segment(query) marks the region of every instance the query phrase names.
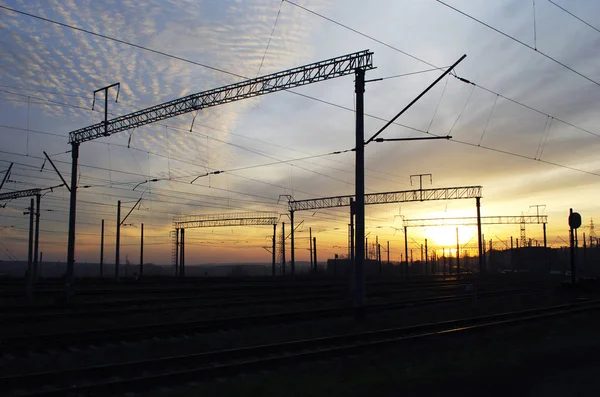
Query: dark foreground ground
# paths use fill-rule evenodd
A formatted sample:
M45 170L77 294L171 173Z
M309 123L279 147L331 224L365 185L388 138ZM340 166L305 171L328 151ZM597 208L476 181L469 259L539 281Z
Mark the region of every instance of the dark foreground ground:
M537 396L543 397L564 396L600 396L600 311L579 315L464 335L442 336L371 352L365 355L340 358L285 367L275 370L220 379L207 383L187 385L143 394L152 397L181 396L314 396L338 397L359 396Z

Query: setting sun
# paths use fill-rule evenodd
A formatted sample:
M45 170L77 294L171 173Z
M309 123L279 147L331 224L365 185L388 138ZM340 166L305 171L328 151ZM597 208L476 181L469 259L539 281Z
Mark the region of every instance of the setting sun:
M424 237L428 239L430 246L437 246L445 248L456 248L456 231L457 227L451 226L440 226L436 227L434 226L425 228L422 233ZM470 242L476 234L476 228L472 227L458 226L459 244L462 246Z

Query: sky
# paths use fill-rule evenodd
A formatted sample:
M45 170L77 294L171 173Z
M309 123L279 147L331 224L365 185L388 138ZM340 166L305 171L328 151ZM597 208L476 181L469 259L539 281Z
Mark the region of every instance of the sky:
M583 215L582 233L590 234L590 219L600 219L596 196L600 186L600 136L598 107L600 103L600 3L590 0L489 1L447 0L456 11L436 0L216 1L48 1L0 0L0 178L13 162L11 175L0 192L57 186L62 182L43 157L46 151L66 179L70 176L69 132L104 120L104 95L98 94L92 111L93 91L119 81L119 98L110 90L109 118L210 89L252 78L366 49L372 50L375 69L368 71L365 98L365 136L371 136L461 56L468 55L455 69L455 74L476 84L470 85L448 75L380 136L387 138L451 135L451 140L373 143L366 146L366 193L418 189L414 174L433 174L423 180L424 187L483 186L482 216L533 215L538 210L548 217L548 245L559 247L567 240L569 207ZM144 223L144 262L171 264L173 217L276 210L288 224L285 194L296 200L354 194L354 152L302 159L354 148L354 76L347 76L214 107L81 144L80 154L76 247L76 262L99 262L101 221L105 220L105 264L114 259L117 200L126 214L141 196L142 200L122 227L121 260L139 261L140 228ZM192 228L186 232L186 263L270 262L271 227ZM473 199L366 206L366 232L370 241L390 242L391 260L399 260L403 250L402 219L476 216ZM296 261L308 261L308 230L317 238L319 261L347 253L348 208L296 213ZM66 261L69 195L64 186L47 192L42 199L40 246L45 261ZM27 259L28 198L4 202L0 212L0 260ZM429 227L409 229L410 248L416 248L427 238L432 249L455 247L454 228ZM484 226L483 233L498 249L506 246L511 235L519 239L519 224ZM460 245L475 247L476 228L460 227ZM542 225L527 225L527 237L542 242ZM115 39L120 42L52 23L48 19ZM227 171L216 175L197 177L216 170Z

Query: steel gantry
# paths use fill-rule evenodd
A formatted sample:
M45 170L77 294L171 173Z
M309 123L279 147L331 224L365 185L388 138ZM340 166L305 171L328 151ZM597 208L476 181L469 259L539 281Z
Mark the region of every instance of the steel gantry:
M461 199L469 199L481 197L482 186L467 186L465 187L458 187L427 189L419 190L421 189L412 190L365 194L365 205L407 202ZM288 207L290 212L304 210L313 210L340 207L345 207L350 205L350 201L355 199L353 195L347 195L343 196L338 196L312 199L302 200L292 200L288 202Z
M370 205L394 203L428 201L467 199L476 199L477 216L476 220L481 218L480 211L480 200L482 196L482 186L466 186L462 187L456 187L425 189L420 189L401 191L364 194L364 205ZM354 216L356 212L355 196L349 195L339 196L300 200L288 200L288 209L290 213L291 226L293 235L293 231L294 213L297 211L308 210L315 210L339 207L350 207L350 229L354 231ZM479 237L478 241L480 255L482 251L481 228L481 223L477 221L480 239ZM356 254L351 247L351 252L358 258L360 247L364 247L364 244L355 242ZM408 267L408 259L406 233L405 234L405 266ZM294 246L291 247L292 263L292 269L294 265ZM354 242L354 235L350 238ZM480 258L480 267L483 266ZM358 242L359 235L355 238Z
M30 189L18 191L13 191L4 193L0 193L0 201L10 200L27 197L34 197L41 194L41 190L40 188L36 188L34 189Z
M486 216L480 217L480 225L487 225L516 224L524 225L525 224L543 224L543 234L544 246L546 249L547 245L546 226L548 222L548 219L547 215L517 215L513 216ZM445 218L434 218L412 219L403 219L403 225L405 228L405 236L406 234L406 228L411 227L453 226L471 226L478 225L478 222L477 218L471 217L449 217ZM522 242L522 244L526 244L526 242Z
M245 212L241 213L236 213L178 216L173 219L173 226L175 235L174 242L174 262L177 276L185 277L185 229L194 228L219 227L252 226L264 226L273 225L273 240L275 242L276 228L279 218L279 214L275 212Z
M444 226L478 226L478 235L479 265L481 266L483 255L481 243L482 236L481 231L481 225L519 224L522 228L526 224L543 224L543 247L547 247L546 227L548 220L547 216L538 214L527 216L522 215L510 216L499 216L459 217L433 218L411 219L403 218L403 222L405 241L405 247L407 247L408 235L408 227L423 227ZM459 246L458 227L456 229L456 243L457 273L460 278L460 267ZM512 249L512 236L510 248Z
M403 225L409 227L451 226L472 226L477 225L477 218L473 217L448 217L446 218L434 218L412 219L403 219ZM548 221L546 215L539 215L527 216L518 215L514 216L481 216L481 225L515 224L518 224L523 222L527 224L546 224Z
M364 87L364 72L373 68L373 53L368 50L353 53L275 73L187 96L108 120L105 106L105 121L69 133L69 142L72 147L71 193L70 198L69 227L66 286L68 296L70 295L73 275L76 215L77 167L79 155L79 147L81 143L110 135L187 113L223 104L305 85L351 74L362 75L362 83ZM357 126L363 122L363 110L357 108ZM107 86L104 94L108 96L108 88L112 86Z

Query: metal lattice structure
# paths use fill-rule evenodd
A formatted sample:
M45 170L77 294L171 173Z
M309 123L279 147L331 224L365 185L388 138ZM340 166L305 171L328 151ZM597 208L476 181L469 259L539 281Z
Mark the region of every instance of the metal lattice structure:
M67 259L66 286L67 300L71 295L71 288L73 281L75 258L76 215L79 147L81 143L156 122L187 113L235 101L301 86L347 75L361 73L363 77L366 70L373 69L373 53L368 50L358 52L302 66L187 96L108 120L108 89L114 85L104 87L105 99L105 118L103 122L73 131L69 133L69 142L71 146L71 183ZM357 110L362 116L363 110Z
M422 189L380 193L375 193L365 194L365 205L384 204L389 203L410 202L461 199L482 198L482 186L467 186L465 187L459 187L428 189ZM288 202L289 211L311 210L350 206L350 199L354 199L354 195L347 195L345 196L340 196L302 200L292 200Z
M521 246L523 247L528 246L528 243L526 237L526 229L525 224L526 224L524 215L521 215L520 220L520 236Z
M179 275L184 275L183 271L184 267L184 230L191 228L222 227L247 226L259 226L276 225L279 219L279 214L276 212L244 212L242 213L210 214L211 215L191 215L174 217L173 222L173 230L171 231L172 241L172 260L176 270L179 268Z
M172 264L173 266L177 266L178 260L178 252L179 246L177 232L178 231L174 230L170 232L170 236L172 241L172 252L171 250L172 258Z
M413 219L403 219L403 226L410 227L452 226L477 226L477 217L458 217L456 218L435 218ZM515 224L546 224L548 221L546 215L542 215L524 216L519 215L515 216L481 216L481 225Z
M174 229L201 228L204 227L219 227L242 226L264 226L277 224L279 218L279 214L275 212L245 212L243 213L215 214L209 215L195 215L183 216L174 218L173 223Z
M0 201L18 199L18 198L29 197L33 197L41 194L41 189L37 188L36 189L32 189L17 191L2 193L0 195Z
M206 108L296 87L355 73L356 69L368 70L373 68L372 61L373 53L368 50L358 52L298 67L284 71L264 76L190 95L112 119L106 123L102 122L70 132L69 137L69 143L81 143L163 120L169 118Z

